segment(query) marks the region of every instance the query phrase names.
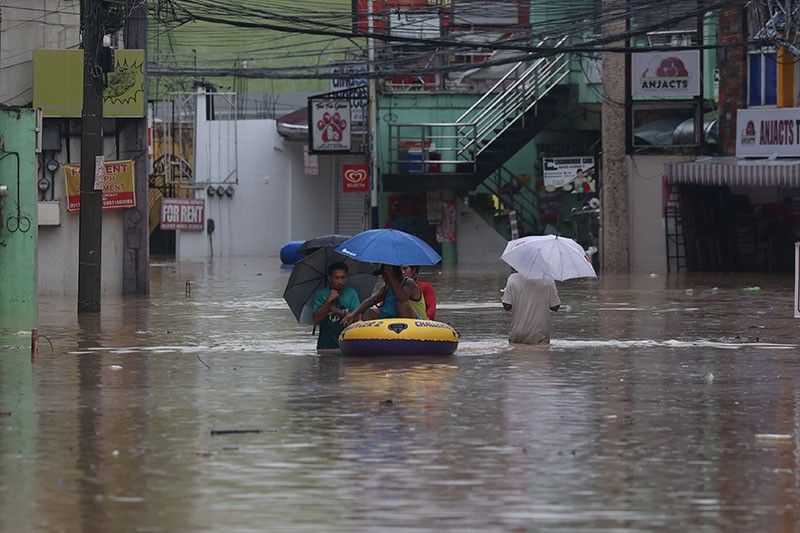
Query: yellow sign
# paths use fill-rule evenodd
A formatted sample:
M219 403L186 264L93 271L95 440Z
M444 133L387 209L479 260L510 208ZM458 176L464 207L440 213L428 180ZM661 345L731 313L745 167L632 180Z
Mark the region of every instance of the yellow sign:
M118 209L135 207L134 172L134 163L131 159L122 161L113 161L105 162L105 171L100 180L102 187L102 209ZM67 211L80 211L80 165L69 164L64 166L67 202Z
M33 107L42 109L43 117L81 117L83 89L83 50L34 50ZM144 77L144 50L115 50L115 70L108 74L108 84L104 92L104 117L128 118L143 117L145 112Z

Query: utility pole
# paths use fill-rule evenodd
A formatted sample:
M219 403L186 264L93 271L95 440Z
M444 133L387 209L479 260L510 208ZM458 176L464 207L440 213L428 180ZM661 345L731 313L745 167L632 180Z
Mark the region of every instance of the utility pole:
M374 76L375 44L372 35L375 29L374 20L374 0L367 0L368 30L367 42L368 48L368 109L369 131L368 135L371 188L370 204L371 208L371 226L374 230L379 227L378 197L377 140L377 83Z
M95 170L98 156L103 156L103 98L104 76L99 63L103 34L103 9L102 0L82 0L81 12L82 43L84 52L83 99L81 122L81 168L80 191L79 255L78 278L78 313L99 313L101 306L102 197L102 190L95 190Z
M601 193L601 233L600 238L602 271L614 273L624 273L629 271L629 243L630 235L629 210L628 161L626 155L626 148L630 138L626 134L630 125L630 68L629 53L622 54L606 52L602 56L603 65L602 78L603 93L601 134L602 138ZM630 1L602 0L602 7L609 20L603 26L603 35L618 35L627 31L630 11Z
M124 224L123 273L123 294L149 295L149 228L148 179L147 109L144 118L119 120L121 136L126 155L123 159L133 159L135 174L134 182L136 206L126 210L123 217ZM143 99L147 103L147 89L148 85L146 68L147 58L147 6L142 3L131 11L125 23L123 36L126 48L145 50L145 76L143 86L145 95Z

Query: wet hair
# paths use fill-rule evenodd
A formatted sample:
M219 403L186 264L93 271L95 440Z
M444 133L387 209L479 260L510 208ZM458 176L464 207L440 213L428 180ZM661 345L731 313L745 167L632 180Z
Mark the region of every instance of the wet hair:
M331 276L335 270L341 270L345 272L346 273L348 273L348 268L346 264L341 262L335 262L328 267L327 272L329 276Z

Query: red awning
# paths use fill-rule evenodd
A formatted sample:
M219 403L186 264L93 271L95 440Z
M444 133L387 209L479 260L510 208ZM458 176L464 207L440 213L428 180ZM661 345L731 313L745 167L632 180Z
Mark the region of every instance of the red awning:
M800 187L800 159L752 160L718 157L707 157L693 162L665 164L665 175L668 183L689 183L711 185L791 187Z

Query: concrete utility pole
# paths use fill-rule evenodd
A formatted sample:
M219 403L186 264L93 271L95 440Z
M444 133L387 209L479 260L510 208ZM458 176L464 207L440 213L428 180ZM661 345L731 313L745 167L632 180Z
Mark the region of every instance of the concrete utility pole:
M630 267L629 260L629 197L628 170L626 152L626 79L628 75L625 54L605 52L602 57L603 64L602 81L603 92L601 133L602 137L601 196L601 234L600 239L602 272L628 272ZM616 35L624 33L627 28L627 17L609 17L613 20L603 25L603 35ZM617 0L602 0L602 7L604 14L619 13L623 10L628 11L628 3ZM625 43L614 43L609 46L623 45Z
M378 196L378 187L379 183L377 159L377 81L373 75L375 68L374 64L375 58L375 42L371 36L375 30L374 17L374 0L367 0L368 32L367 42L368 46L368 71L370 75L368 79L368 112L369 130L368 134L371 187L370 199L371 215L371 228L375 229L379 227Z
M83 0L81 6L82 41L84 54L84 64L83 103L82 112L80 203L78 290L78 313L99 313L101 305L102 196L102 190L95 190L95 168L98 156L103 156L103 99L104 75L99 64L103 35L103 11L102 0Z
M746 108L747 84L743 81L747 79L747 48L748 34L745 8L741 3L737 2L722 10L719 17L719 41L721 46L718 60L720 77L719 88L719 144L720 154L726 156L734 156L736 151L736 132L737 110Z
M149 220L147 146L147 116L141 118L122 120L121 136L126 152L124 159L134 159L134 183L136 206L125 211L124 218L123 283L123 294L149 295ZM145 69L144 86L145 95L143 99L147 103L147 78L146 73L147 53L146 49L147 29L147 7L143 4L133 9L126 22L124 29L124 42L126 48L145 49L145 61L142 68Z

